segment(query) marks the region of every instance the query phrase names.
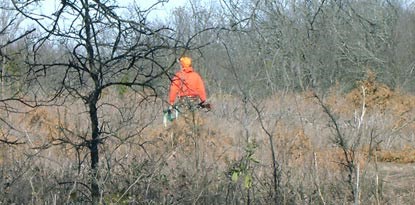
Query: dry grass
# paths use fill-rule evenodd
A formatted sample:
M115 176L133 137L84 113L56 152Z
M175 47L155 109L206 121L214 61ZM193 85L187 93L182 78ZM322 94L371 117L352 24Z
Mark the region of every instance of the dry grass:
M120 99L110 92L105 94L100 115L105 130L112 132L101 147L102 187L108 202L132 201L136 200L159 203L185 203L217 204L241 202L248 199L257 204L269 204L272 174L270 147L274 146L278 163L281 168L281 189L287 203L321 203L322 198L331 203L344 203L341 193L346 189L343 183L345 155L350 156L363 172L374 173L388 179L384 185L392 188L384 189L383 196L397 193L389 184L398 183L403 187L411 186L390 176L388 172L375 170L373 164L382 162L382 167L394 167L398 164L413 164L415 159L414 123L415 101L414 96L397 92L375 81L375 77L369 74L369 78L345 96L334 89L323 99L337 117L343 136L357 147L345 151L333 143L333 133L326 115L310 93L285 93L262 100L255 105L262 111L260 117L251 106L243 103L236 96L211 96L210 100L214 106L214 110L208 113L200 112L194 125L182 117L167 128L162 125L162 103L158 100L145 102L140 95L129 95ZM22 115L11 115L7 117L8 121L17 127L18 131L2 126L0 136L4 139L16 139L26 144L17 146L2 145L1 163L3 168L2 184L12 185L0 187L7 191L5 198L17 200L18 184L29 185L21 202L33 201L41 203L47 199L52 203L52 195L58 197L60 202L81 199L86 190L78 187L79 194L73 195L73 184L63 185L56 182L80 180L87 181L88 149L82 146L83 138L88 139L90 129L85 108L80 102L64 107L42 107ZM242 162L246 156L248 143L257 143L253 157L259 163L253 163L245 169L253 174L255 192L250 192L241 185L233 183L229 176L229 170ZM362 203L374 203L373 193L374 184L367 182L366 190L362 190ZM362 115L363 87L365 91L365 113L361 127L357 127L358 120ZM44 189L30 189L30 184L37 178L39 183L44 183ZM263 121L264 128L272 135L273 145L260 125L259 118ZM47 188L47 186L59 187L61 195ZM11 170L26 167L23 171L10 174ZM323 192L321 196L315 195L317 186ZM46 180L48 175L53 175L57 181ZM121 116L121 110L132 113ZM34 190L39 193L36 197L32 194ZM383 197L386 201L392 197ZM129 115L133 118L125 120Z

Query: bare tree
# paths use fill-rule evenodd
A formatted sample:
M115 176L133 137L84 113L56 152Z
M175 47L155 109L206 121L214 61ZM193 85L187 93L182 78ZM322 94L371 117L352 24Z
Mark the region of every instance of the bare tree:
M138 7L133 8L133 13L127 17L122 17L122 9L109 1L98 1L83 0L79 1L61 1L52 15L47 15L35 12L37 8L36 2L29 2L13 1L14 8L21 14L35 23L41 32L40 36L33 42L27 62L30 69L27 73L33 82L38 82L41 88L32 94L34 104L61 104L70 99L81 99L87 108L90 131L89 136L80 136L81 142L76 146L88 147L90 155L90 193L92 204L98 204L102 195L99 183L99 145L103 143L105 139L111 136L110 130L106 130L100 115L100 101L103 91L115 86L127 87L136 92L151 90L145 95L156 95L156 83L166 72L175 61L168 62L168 57L172 35L172 31L166 27L152 27L145 17L150 10L142 10ZM41 54L48 42L52 42L52 48L59 52L51 60L46 60ZM65 142L62 138L61 142Z

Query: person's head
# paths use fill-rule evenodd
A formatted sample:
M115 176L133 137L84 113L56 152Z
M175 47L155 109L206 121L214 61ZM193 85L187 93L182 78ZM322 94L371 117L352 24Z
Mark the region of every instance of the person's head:
M179 58L179 62L182 68L187 68L192 66L192 61L190 57L182 56L184 57Z

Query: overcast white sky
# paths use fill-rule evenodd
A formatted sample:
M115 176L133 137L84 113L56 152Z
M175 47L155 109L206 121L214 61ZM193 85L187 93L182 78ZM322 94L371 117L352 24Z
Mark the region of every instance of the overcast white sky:
M175 8L185 6L188 2L188 0L170 0L167 2L158 4L150 13L147 17L151 20L159 20L163 21L168 20L170 12ZM61 0L43 0L38 2L40 3L38 9L40 10L34 12L36 13L48 16L52 16L54 12L56 12L61 3ZM152 5L159 1L155 0L114 0L119 3L118 6L128 8L126 7L135 3L140 6L140 9L143 10L148 9ZM20 25L20 29L24 32L27 27L32 27L33 22L24 20ZM119 11L122 12L122 10Z
M183 6L187 3L187 0L169 0L169 2L160 4L155 8L156 10L152 12L150 18L154 17L157 18L168 18L168 16L169 12L178 7ZM156 2L158 1L156 0L138 0L139 4L139 5L143 5L143 8L147 8ZM127 2L132 0L126 0L122 2Z
M151 12L151 16L149 17L168 18L167 14L173 9L177 7L184 6L187 2L187 0L169 0L169 1L165 3L160 3L156 8L155 6L155 10ZM134 2L138 5L143 9L149 8L149 7L159 1L155 0L114 0L118 2L119 2L119 6L126 7L129 5L133 4ZM62 0L44 0L44 2L42 8L42 13L46 15L50 15L56 10L59 5L61 1Z

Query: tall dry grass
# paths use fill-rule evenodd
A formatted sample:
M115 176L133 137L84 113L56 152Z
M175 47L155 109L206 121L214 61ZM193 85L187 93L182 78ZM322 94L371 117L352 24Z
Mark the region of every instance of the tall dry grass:
M334 89L320 97L335 118L348 149L339 146L329 118L311 92L299 93L280 93L266 99L253 99L249 103L233 95L212 95L209 99L214 108L209 112L199 111L195 125L182 116L166 128L162 123L162 110L164 106L160 99L144 99L141 95L128 93L121 96L115 92L105 93L102 99L100 116L103 142L100 146L100 184L103 204L268 204L277 202L281 204L347 204L359 202L363 204L415 204L413 169L414 135L414 96L402 94L377 83L369 78L349 93L343 94ZM1 144L0 202L6 204L87 204L89 199L89 151L85 143L89 136L90 129L85 106L78 101L69 105L57 107L41 107L22 114L13 113L3 114L3 118L13 127L1 124L1 137L17 141L25 144L13 145ZM274 189L271 147L275 148L275 155L278 166L278 187ZM353 173L360 173L347 181L349 173L346 168L346 157L352 157L355 168ZM350 191L355 185L359 181L358 195L353 196ZM402 180L397 176L406 176L408 180ZM272 137L272 145L268 134ZM363 95L365 100L363 109Z

